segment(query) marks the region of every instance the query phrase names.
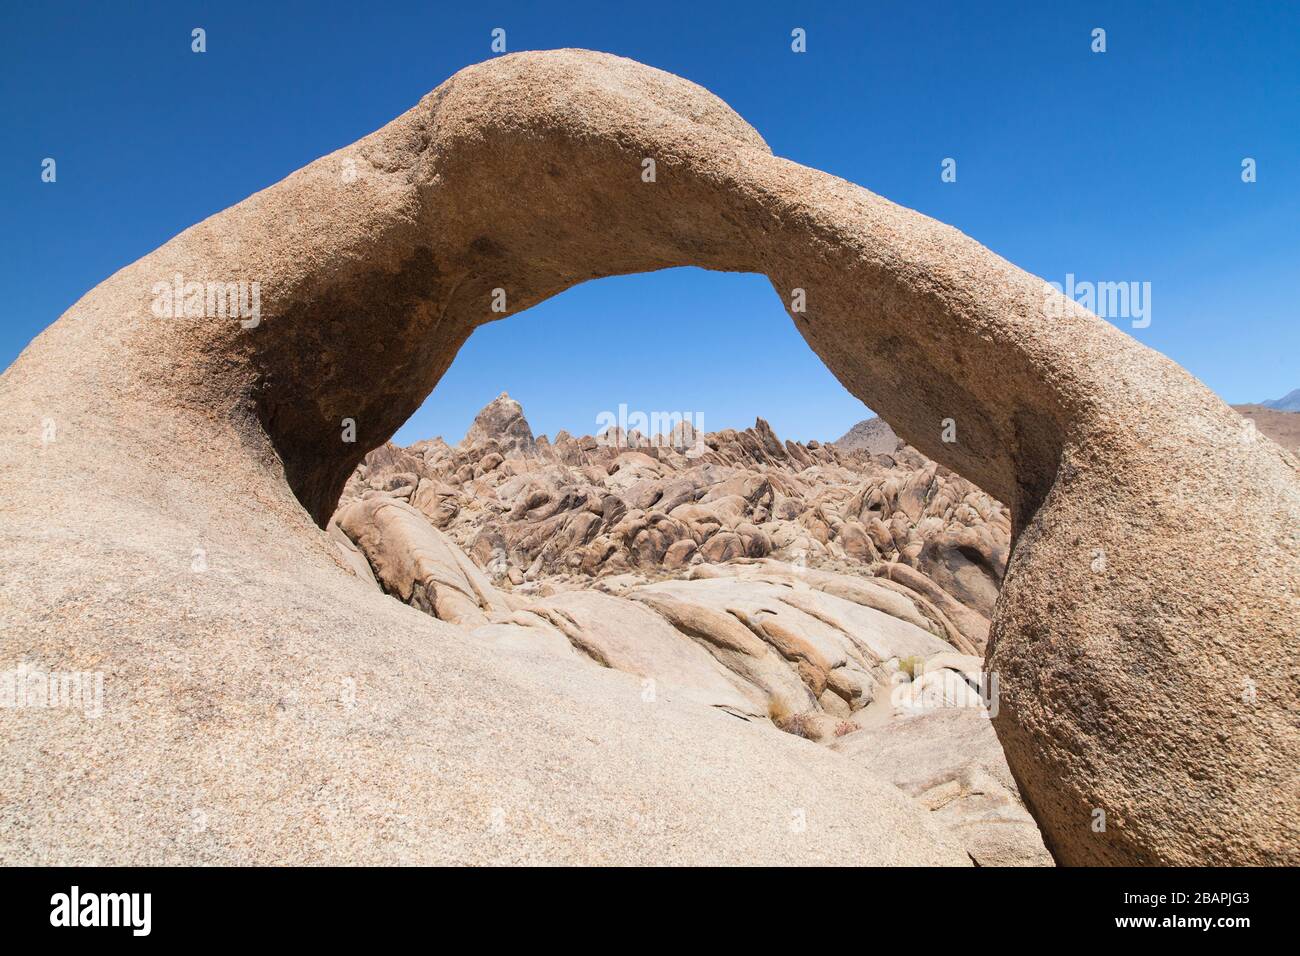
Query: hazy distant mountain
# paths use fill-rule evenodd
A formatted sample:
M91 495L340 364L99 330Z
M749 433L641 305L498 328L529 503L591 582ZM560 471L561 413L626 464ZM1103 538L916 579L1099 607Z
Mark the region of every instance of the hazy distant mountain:
M894 454L901 441L889 425L878 416L858 423L833 444L841 451L863 451L871 455Z
M1261 402L1260 405L1267 408L1283 411L1300 412L1300 387L1281 398L1274 400Z
M1283 397L1270 402L1232 406L1236 411L1255 422L1260 432L1291 451L1300 453L1300 388ZM902 442L885 421L877 416L855 424L844 436L832 444L841 452L861 451L873 455L893 455Z

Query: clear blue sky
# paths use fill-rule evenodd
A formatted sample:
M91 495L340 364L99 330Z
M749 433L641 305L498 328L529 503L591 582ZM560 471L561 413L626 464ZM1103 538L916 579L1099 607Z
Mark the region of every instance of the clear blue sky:
M1048 279L1151 282L1151 325L1128 333L1171 356L1233 403L1279 397L1300 384L1300 3L1286 2L708 4L679 2L566 4L59 2L8 4L0 15L0 210L0 273L6 293L0 320L0 367L92 286L188 226L384 124L458 69L490 56L490 30L505 27L509 50L583 47L627 55L713 89L758 129L778 154L829 171L963 230L1021 267ZM458 440L477 409L503 389L521 401L536 431L592 432L598 412L618 408L702 412L705 428L746 427L760 413L786 438L835 438L867 413L809 352L763 277L683 270L591 282L475 334L425 406L397 435L402 442L437 434ZM207 29L208 52L191 53L190 30ZM56 184L39 180L44 157L58 160ZM1257 159L1258 182L1241 182L1242 158ZM807 53L789 49L794 27L807 30ZM1107 30L1105 54L1090 51L1094 26ZM957 182L940 182L945 157L957 159Z

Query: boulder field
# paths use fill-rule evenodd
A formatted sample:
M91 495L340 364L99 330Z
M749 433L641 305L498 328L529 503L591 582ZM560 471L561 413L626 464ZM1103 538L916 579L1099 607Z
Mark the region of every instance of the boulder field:
M641 677L643 703L688 699L754 723L831 746L910 794L979 865L1045 865L1052 861L1014 783L989 718L996 714L996 688L981 671L988 621L1006 559L1009 523L1002 505L892 437L888 454L873 455L819 443L781 442L761 418L752 429L703 434L681 429L654 437L610 431L595 436L534 437L519 405L504 394L485 407L457 447L436 439L401 448L388 444L370 453L349 480L328 529L355 575L391 596L499 648L541 651L579 666L611 668Z

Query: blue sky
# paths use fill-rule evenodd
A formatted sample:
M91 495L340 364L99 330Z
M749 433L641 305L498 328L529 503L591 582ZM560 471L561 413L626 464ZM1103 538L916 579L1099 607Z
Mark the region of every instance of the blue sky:
M1150 326L1139 330L1120 317L1115 324L1180 362L1232 403L1274 398L1300 386L1300 4L1282 2L694 4L315 3L8 3L1 15L0 274L6 293L0 319L0 367L91 287L186 227L386 123L459 68L489 57L492 28L505 28L509 51L575 46L623 54L699 82L727 100L783 156L831 172L963 230L1021 267L1050 280L1150 282ZM597 414L619 407L700 413L706 428L745 427L762 414L783 437L833 439L866 414L803 343L764 278L684 269L587 283L516 317L479 329L398 440L462 435L477 409L504 389L521 401L536 432L594 432ZM207 30L208 52L191 53L190 30ZM43 158L57 159L57 183L40 182ZM807 30L807 53L791 52L793 28ZM1257 160L1257 182L1241 182L1244 157ZM941 162L957 160L957 182L941 182ZM1106 29L1106 53L1091 52L1095 27Z

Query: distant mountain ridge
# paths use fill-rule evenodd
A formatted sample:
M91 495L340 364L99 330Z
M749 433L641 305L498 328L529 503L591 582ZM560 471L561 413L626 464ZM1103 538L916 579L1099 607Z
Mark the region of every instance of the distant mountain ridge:
M1268 402L1231 406L1240 414L1254 422L1260 432L1294 453L1300 454L1300 388L1281 398ZM904 444L888 424L878 416L857 423L839 439L831 444L841 453L862 452L871 455L892 455Z
M888 424L878 416L856 423L844 436L833 443L837 449L848 452L861 451L872 455L893 454L899 447L900 439Z
M1281 411L1300 412L1300 388L1297 388L1281 398L1276 400L1266 401L1259 403L1263 407Z

